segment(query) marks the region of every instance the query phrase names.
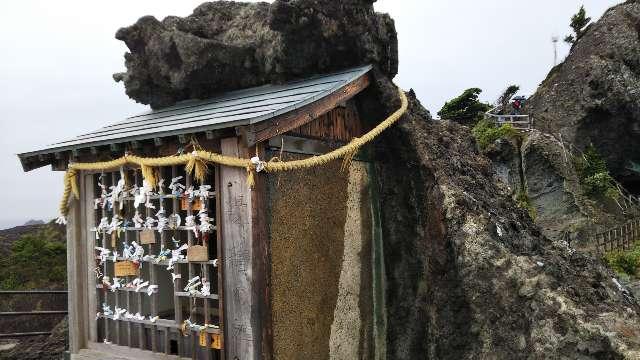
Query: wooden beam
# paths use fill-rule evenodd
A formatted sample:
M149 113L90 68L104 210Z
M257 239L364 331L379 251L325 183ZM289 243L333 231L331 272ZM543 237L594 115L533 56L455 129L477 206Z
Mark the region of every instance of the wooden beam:
M369 74L365 74L352 82L347 84L330 95L298 109L259 123L247 126L244 130L244 135L247 147L251 147L260 142L267 140L272 137L282 134L308 123L333 109L352 98L369 86L370 82Z
M268 247L265 215L266 211L265 191L266 185L262 176L258 174L255 189L250 189L246 184L247 170L222 166L220 170L221 231L222 235L224 283L224 343L226 359L271 359L271 314L268 307L270 294L268 290ZM221 151L223 155L241 157L249 156L248 148L242 145L237 137L221 139Z
M92 230L95 226L94 193L95 186L94 175L83 173L84 183L82 190L81 198L84 205L82 228L83 228L83 241L85 245L84 253L86 258L85 275L86 279L87 305L85 312L87 329L86 333L87 341L98 342L98 324L94 314L98 311L98 302L96 288L96 276L94 270L96 265L94 260L95 254L96 239Z
M69 349L70 353L74 354L78 353L80 349L86 347L87 334L88 330L86 327L87 305L86 270L87 264L85 256L86 252L85 243L82 238L82 234L83 204L72 196L69 202L70 206L66 228L67 236L67 258L68 299ZM82 173L80 177L80 189L84 189L85 183Z
M253 320L260 324L260 332L256 332L256 335L260 334L259 342L260 359L267 360L272 359L273 347L273 335L271 306L270 247L268 232L268 228L266 216L267 212L267 187L266 176L261 174L255 174L255 186L250 191L251 200L252 262L253 278L252 276L253 295L256 300L256 319ZM256 148L259 157L263 159L266 158L266 147L262 144ZM245 148L245 156L249 157L249 151Z
M221 345L220 355L218 360L225 360L225 350L226 346L225 341L224 331L226 327L224 316L225 303L224 302L225 296L224 289L225 285L224 278L224 268L225 261L223 249L224 249L224 243L221 229L216 229L216 252L219 263L217 269L218 291L218 323L222 333L220 345ZM222 208L221 195L223 188L221 174L221 166L215 166L215 189L217 196L215 196L215 206L216 210L215 219L222 220Z

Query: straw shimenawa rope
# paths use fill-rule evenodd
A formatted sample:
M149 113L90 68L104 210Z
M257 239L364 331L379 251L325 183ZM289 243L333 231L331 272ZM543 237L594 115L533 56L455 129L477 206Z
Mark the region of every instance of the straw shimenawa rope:
M126 165L136 165L140 167L144 178L152 187L156 187L158 180L154 169L159 167L185 165L186 174L193 174L196 180L202 182L205 178L207 170L207 163L213 163L224 166L244 168L248 171L247 181L250 187L254 185L255 172L262 170L270 173L304 169L324 165L332 161L342 158L343 162L342 168L346 169L355 155L361 147L370 142L395 123L403 116L408 107L408 101L403 91L398 88L399 95L401 100L401 107L369 132L360 137L354 138L346 145L323 155L315 156L306 159L290 161L275 161L265 162L247 159L226 156L202 150L196 150L189 154L177 155L154 158L147 158L126 154L122 157L111 161L88 163L71 163L64 177L64 190L60 208L63 221L69 210L68 204L71 193L79 199L79 193L77 183L77 172L84 170L103 170L117 169Z

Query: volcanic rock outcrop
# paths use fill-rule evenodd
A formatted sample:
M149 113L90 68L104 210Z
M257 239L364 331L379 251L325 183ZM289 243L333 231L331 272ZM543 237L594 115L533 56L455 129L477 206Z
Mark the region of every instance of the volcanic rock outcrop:
M119 30L115 37L125 42L130 52L125 55L126 72L113 75L116 81L123 81L128 95L136 101L156 108L170 105L181 100L210 97L218 92L277 82L318 73L325 73L357 65L374 64L390 79L398 72L397 37L393 21L388 15L375 13L372 0L327 1L307 0L290 1L277 0L272 3L241 3L229 1L219 1L204 3L194 10L193 14L184 18L170 16L161 21L151 16L143 17L133 25Z
M520 139L499 139L482 152L491 159L496 178L496 183L501 184L524 207L529 207L529 213L544 235L550 239L564 241L581 250L594 250L591 236L596 233L613 227L639 214L636 208L622 208L613 200L605 197L594 199L585 193L575 168L573 156L562 142L553 136L533 129Z
M542 235L525 211L516 207L508 191L493 180L494 170L490 160L478 152L468 129L455 123L432 121L412 95L411 109L400 124L384 134L380 141L385 147L378 153L382 216L387 275L388 359L543 359L556 358L579 359L634 359L640 357L640 309L627 290L619 287L612 273L597 260L575 251L562 242L552 241Z
M566 60L551 71L528 104L528 111L534 116L536 128L560 138L581 148L592 142L605 158L614 176L630 188L640 190L640 178L627 169L631 161L638 163L640 159L640 147L638 143L640 136L640 0L630 0L608 10L597 23L591 25L575 44Z
M479 152L468 128L448 122L434 121L410 91L410 108L400 122L376 140L374 154L376 159L386 271L386 359L395 359L619 359L640 357L640 308L634 298L614 280L614 274L599 261L574 251L561 242L553 241L542 235L525 211L517 207L508 191L496 183L491 161ZM130 97L157 107L193 97L203 97L209 94L363 63L374 63L373 83L357 100L361 117L375 124L400 107L396 89L391 80L397 69L397 46L391 18L373 13L372 1L297 0L252 5L221 2L203 4L189 18L168 18L162 21L144 17L136 25L120 30L117 37L126 41L132 53L127 55L128 72L115 77L124 80Z

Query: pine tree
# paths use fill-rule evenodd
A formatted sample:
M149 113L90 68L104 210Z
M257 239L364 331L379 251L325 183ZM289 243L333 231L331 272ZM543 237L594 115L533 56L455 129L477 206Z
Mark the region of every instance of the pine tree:
M442 119L453 120L468 125L473 125L483 117L483 113L489 110L491 107L490 105L479 101L478 97L482 90L478 88L471 88L466 90L459 96L445 103L445 104L438 114Z
M591 17L587 17L586 12L583 4L577 13L573 15L571 19L570 26L573 30L575 35L572 34L565 37L564 41L570 44L574 43L584 34L584 30L591 21Z

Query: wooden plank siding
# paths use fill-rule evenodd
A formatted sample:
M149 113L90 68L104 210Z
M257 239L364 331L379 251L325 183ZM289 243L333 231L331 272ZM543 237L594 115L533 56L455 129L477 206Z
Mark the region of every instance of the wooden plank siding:
M280 135L309 123L321 117L354 97L369 86L370 82L369 74L365 74L344 86L339 90L310 104L259 123L243 127L241 131L248 147L251 147L257 143L267 140L275 136Z
M287 135L342 142L348 142L355 137L361 136L364 132L363 126L358 114L358 112L353 101L349 101L346 105L337 107L329 112L310 122L297 128L291 130Z

